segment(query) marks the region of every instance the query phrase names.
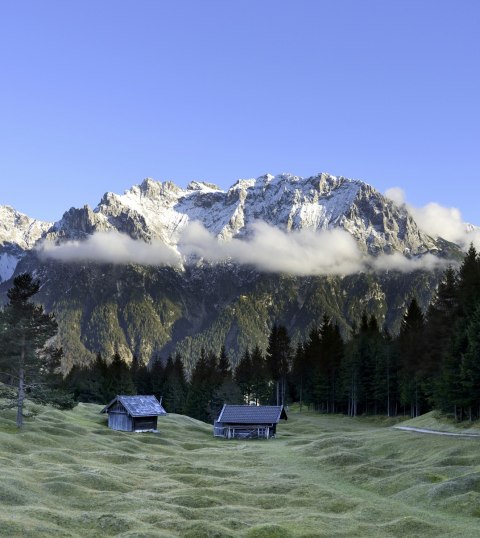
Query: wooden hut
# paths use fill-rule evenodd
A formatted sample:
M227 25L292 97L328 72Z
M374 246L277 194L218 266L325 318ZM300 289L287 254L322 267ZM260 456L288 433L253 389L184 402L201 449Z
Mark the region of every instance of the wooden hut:
M229 405L225 404L214 424L214 436L230 439L264 438L268 439L276 436L276 426L281 418L287 421L287 415L283 406L262 406L240 405Z
M138 432L153 431L157 431L157 422L158 416L162 416L167 414L164 408L154 395L131 396L117 395L111 402L102 409L101 413L108 413L108 426L112 429L122 431Z

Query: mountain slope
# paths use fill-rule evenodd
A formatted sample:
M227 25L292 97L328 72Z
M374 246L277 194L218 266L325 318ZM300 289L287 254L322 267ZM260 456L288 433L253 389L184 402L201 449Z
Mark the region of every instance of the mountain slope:
M37 241L51 228L52 224L32 219L25 215L8 206L0 206L0 282L8 280L13 274L19 260L24 256L26 252L32 249Z
M248 235L249 229L256 220L287 230L323 230L341 227L351 233L363 251L374 254L380 252L408 252L415 255L440 250L435 240L421 232L404 207L399 207L364 182L323 174L307 178L285 174L278 176L265 175L256 179L240 180L226 192L209 183L193 182L184 190L169 182L163 183L148 179L121 195L106 193L97 208L71 209L50 231L48 238L76 239L94 232L114 229L137 239L148 241L159 239L172 246L177 245L182 230L192 221L200 221L210 233L224 240Z
M87 239L97 232L116 231L146 243L158 240L176 250L189 223L200 221L208 232L224 243L234 238L248 241L258 220L285 232L344 229L349 233L364 256L376 257L395 253L420 260L426 254L439 258L456 259L460 250L451 243L430 237L422 232L404 207L400 207L363 182L322 174L307 179L285 174L239 181L226 192L209 183L193 182L184 190L169 182L163 183L148 179L121 195L106 193L97 208L71 208L53 225L15 217L13 209L5 221L4 242L0 250L1 260L16 248L20 253L11 264L9 272L33 271L42 282L40 298L48 309L56 312L65 356L65 369L78 362L87 363L98 350L110 357L116 349L129 360L134 353L146 361L179 350L190 367L202 347L218 351L224 341L234 363L245 346L264 345L273 322L285 323L295 340L301 340L324 313L336 319L345 335L364 309L374 314L392 330L396 330L406 305L414 294L425 307L432 296L442 270L406 272L386 271L334 276L299 276L262 272L249 265L240 266L227 260L221 263L183 259L183 267L144 266L134 263L122 264L59 260L40 257L33 245L39 239L55 244ZM0 292L5 293L10 283L0 283Z

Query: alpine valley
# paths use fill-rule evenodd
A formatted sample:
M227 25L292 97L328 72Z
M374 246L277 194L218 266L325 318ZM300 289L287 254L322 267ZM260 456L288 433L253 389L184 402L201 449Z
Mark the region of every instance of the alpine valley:
M432 297L446 265L458 262L462 255L460 247L439 238L432 238L421 231L404 206L398 206L366 183L326 174L305 178L283 174L239 181L226 192L209 183L193 182L184 190L171 182L158 182L148 178L122 195L106 193L96 208L72 208L56 223L37 222L7 206L0 207L0 294L3 301L15 275L28 271L42 282L38 299L48 311L54 311L59 325L59 337L64 350L64 369L68 370L72 364L88 364L99 350L107 359L117 350L128 361L134 354L146 362L179 351L189 369L202 348L218 352L223 343L234 364L247 345L265 348L272 324L281 323L287 327L294 343L303 340L324 314L335 319L346 337L363 311L373 314L392 332L396 332L407 305L414 295L424 308ZM312 234L335 230L346 231L365 260L400 259L413 263L409 270L398 270L395 266L344 272L267 270L252 263L240 263L233 257L213 261L198 254L184 254L181 249L183 233L193 222L202 224L202 229L220 244L249 243L258 223L293 237L304 231ZM99 234L108 237L107 232L124 234L140 245L160 245L176 256L180 262L161 265L114 258L98 260L45 256L45 245L86 245L91 238ZM429 266L420 262L427 259L438 261Z

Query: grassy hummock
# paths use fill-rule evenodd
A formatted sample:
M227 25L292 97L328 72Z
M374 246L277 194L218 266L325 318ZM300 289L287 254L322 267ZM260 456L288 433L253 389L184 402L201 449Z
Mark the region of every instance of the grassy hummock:
M277 440L229 441L213 438L211 426L181 415L173 414L159 418L159 434L114 432L106 427L106 416L98 414L102 406L81 404L73 410L63 412L50 407L32 406L23 431L16 431L13 411L2 411L0 419L0 535L11 537L219 537L277 538L292 537L402 537L477 536L480 520L480 440L413 434L393 429L391 421L325 416L291 410L288 422L279 424Z

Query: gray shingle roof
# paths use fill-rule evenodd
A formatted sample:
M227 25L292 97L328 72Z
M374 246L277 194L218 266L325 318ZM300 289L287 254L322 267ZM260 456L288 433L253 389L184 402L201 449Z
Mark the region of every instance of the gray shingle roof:
M281 418L288 419L283 407L284 406L261 406L239 405L229 405L225 404L217 420L222 423L255 424L269 424L278 423Z
M168 414L155 396L151 395L128 396L122 395L118 395L100 412L104 413L109 411L108 410L112 405L118 401L124 406L130 416L134 417L149 416L159 416Z

